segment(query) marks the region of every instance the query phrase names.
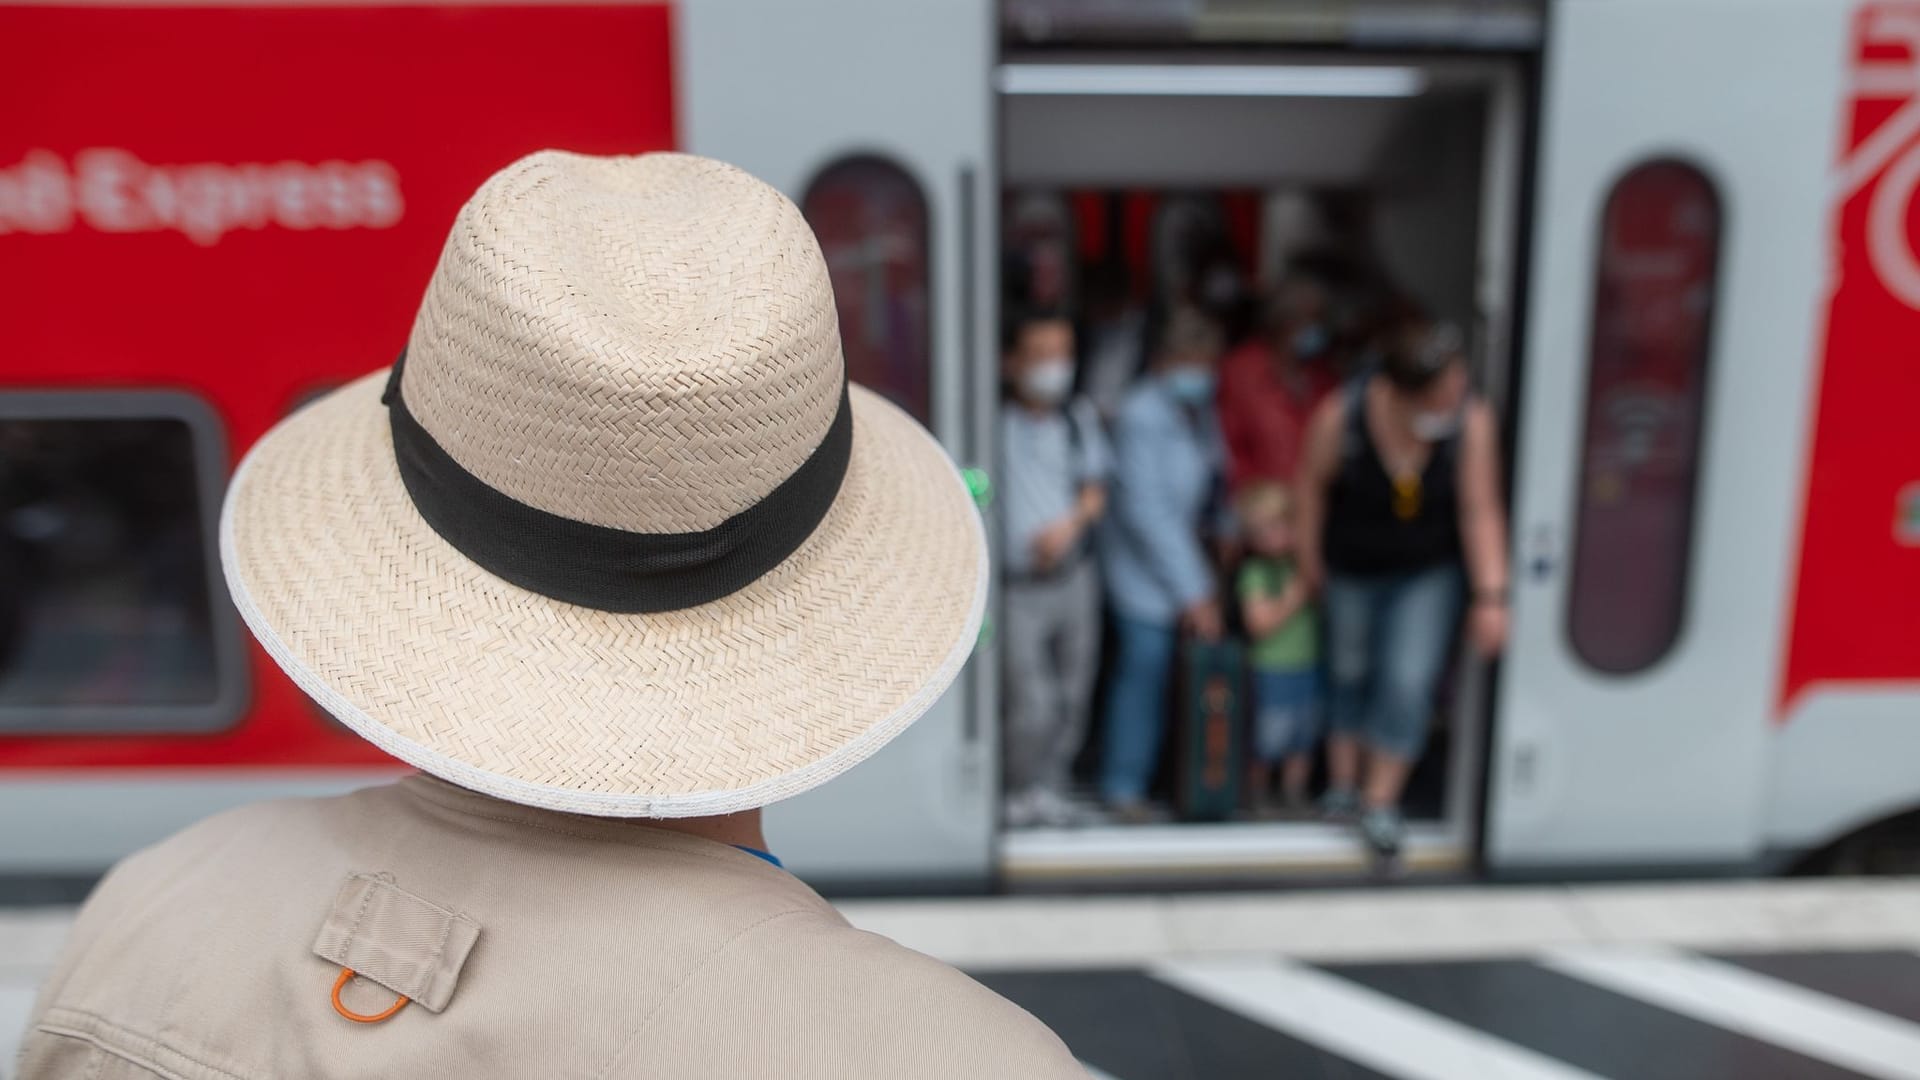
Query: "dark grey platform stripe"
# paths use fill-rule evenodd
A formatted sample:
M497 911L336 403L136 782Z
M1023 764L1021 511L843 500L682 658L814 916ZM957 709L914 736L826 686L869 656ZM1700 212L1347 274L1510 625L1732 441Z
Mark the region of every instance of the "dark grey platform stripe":
M1628 1080L1851 1080L1856 1073L1626 997L1523 961L1476 961L1439 963L1324 965L1326 970L1436 1014L1597 1074Z
M1289 1080L1388 1080L1381 1074L1199 999L1135 970L975 974L976 979L1035 1015L1055 1031L1079 1059L1122 1080L1232 1080L1279 1077Z
M1900 1018L1920 1023L1920 954L1882 951L1743 954L1720 954L1715 958L1751 971L1855 1003Z

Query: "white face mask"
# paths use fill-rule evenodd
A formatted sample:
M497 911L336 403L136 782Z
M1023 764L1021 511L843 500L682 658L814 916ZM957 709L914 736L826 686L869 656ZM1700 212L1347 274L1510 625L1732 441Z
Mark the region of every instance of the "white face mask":
M1042 404L1053 405L1063 402L1071 392L1074 375L1074 366L1072 360L1062 357L1051 357L1029 364L1019 377L1019 387L1022 394L1031 400Z
M1410 427L1413 434L1422 441L1437 441L1450 437L1460 428L1460 416L1457 410L1449 411L1424 411L1414 413L1411 418Z
M1210 367L1182 366L1167 372L1164 377L1166 385L1175 398L1188 405L1202 405L1212 398L1216 386L1215 373Z

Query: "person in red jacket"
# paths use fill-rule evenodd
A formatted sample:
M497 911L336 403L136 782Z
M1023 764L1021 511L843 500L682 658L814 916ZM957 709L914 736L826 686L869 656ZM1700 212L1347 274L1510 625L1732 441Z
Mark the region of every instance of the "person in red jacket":
M1232 352L1222 361L1217 400L1222 432L1229 452L1229 485L1236 492L1255 481L1291 483L1294 478L1310 416L1336 382L1326 358L1331 340L1328 324L1328 298L1325 288L1313 278L1293 274L1282 281L1265 304L1260 332Z

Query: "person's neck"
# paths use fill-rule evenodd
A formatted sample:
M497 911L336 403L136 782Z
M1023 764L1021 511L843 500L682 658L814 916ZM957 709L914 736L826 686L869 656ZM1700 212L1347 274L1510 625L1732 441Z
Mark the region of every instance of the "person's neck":
M1017 396L1015 400L1019 407L1031 415L1040 416L1052 413L1057 407L1053 404L1039 401L1023 396Z
M645 823L649 826L694 836L733 846L750 848L761 851L768 850L762 827L762 814L759 808L733 814L703 817L653 819Z

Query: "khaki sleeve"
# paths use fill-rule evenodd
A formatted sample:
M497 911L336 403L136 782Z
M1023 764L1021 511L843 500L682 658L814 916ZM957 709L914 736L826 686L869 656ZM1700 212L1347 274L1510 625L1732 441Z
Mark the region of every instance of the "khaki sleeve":
M15 1068L22 1080L61 1076L56 1063L58 1047L43 1045L50 1037L38 1035L37 1030L48 1009L59 1000L79 965L88 957L101 930L119 921L128 901L140 894L144 867L149 860L147 851L124 858L98 882L78 912L52 967L40 984L22 1032Z
M22 1036L20 1067L22 1080L61 1074L29 1070L30 1057L40 1040L35 1034L48 1009L63 999L78 971L95 957L99 940L138 924L153 898L181 877L199 873L211 855L234 836L244 835L242 822L248 820L241 812L229 811L192 826L155 845L132 854L121 860L98 882L78 912L52 968L39 987ZM119 960L108 944L108 960Z
M784 1080L984 1080L1086 1080L1087 1075L1056 1035L1032 1016L956 970L881 937L838 925L763 928L760 942L741 941L688 980L651 1019L608 1075L613 1077L780 1078Z

